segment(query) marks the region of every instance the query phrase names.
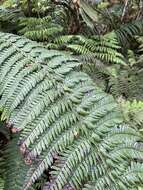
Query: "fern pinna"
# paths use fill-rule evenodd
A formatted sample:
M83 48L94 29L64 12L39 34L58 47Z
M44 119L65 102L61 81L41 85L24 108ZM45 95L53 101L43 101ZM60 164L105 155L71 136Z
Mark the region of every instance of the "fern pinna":
M79 189L89 190L94 189L99 190L110 189L114 190L125 189L137 189L137 185L142 186L143 178L143 167L142 160L143 156L142 145L142 135L135 129L123 124L122 117L113 98L100 90L85 73L73 71L80 63L74 58L66 54L57 51L47 50L40 45L27 39L11 34L0 33L0 106L3 111L1 118L6 121L6 126L10 129L12 133L19 133L20 136L17 142L10 149L9 154L9 162L13 165L13 169L18 168L18 173L8 169L5 177L6 189L17 190L25 190L30 189L31 185L46 171L48 174L48 182L43 186L43 190L81 190ZM18 146L22 155L21 162L24 158L25 164L25 171L22 165L15 161L16 154L12 154L16 146ZM13 188L11 181L15 180L16 185Z

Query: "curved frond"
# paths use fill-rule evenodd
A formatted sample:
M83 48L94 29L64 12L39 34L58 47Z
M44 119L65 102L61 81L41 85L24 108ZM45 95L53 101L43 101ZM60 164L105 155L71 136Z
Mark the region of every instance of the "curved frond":
M112 187L116 187L120 189L126 186L129 190L134 184L141 185L142 181L139 165L142 167L142 162L143 152L141 147L142 135L135 129L131 128L123 123L123 118L113 97L100 90L86 74L81 72L76 72L75 69L80 63L73 57L57 51L49 51L38 44L27 39L10 34L6 34L0 33L0 71L3 75L0 75L0 105L3 110L2 119L7 121L7 127L9 127L12 133L21 133L18 142L20 151L27 166L26 172L23 176L24 169L17 180L16 185L18 190L27 190L46 170L51 178L43 187L45 190L82 189L88 186L85 185L93 182L99 190ZM8 178L7 187L14 182L12 178ZM131 181L130 176L131 171L134 175ZM16 175L18 170L14 167L15 173ZM132 164L136 159L136 164ZM15 161L20 158L16 157ZM17 165L19 166L21 171L21 165Z

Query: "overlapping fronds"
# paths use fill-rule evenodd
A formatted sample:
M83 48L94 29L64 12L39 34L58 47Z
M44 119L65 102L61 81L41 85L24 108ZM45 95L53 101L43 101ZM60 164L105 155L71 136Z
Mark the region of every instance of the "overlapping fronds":
M134 37L134 36L138 35L142 35L143 33L143 21L141 20L137 21L136 21L122 25L120 27L117 31L116 29L116 33L119 41L122 45L123 47L129 43L131 43L131 41Z
M52 18L49 16L45 16L47 17L39 18L25 18L21 19L20 24L20 26L23 28L18 32L21 34L22 34L28 38L37 41L50 41L51 39L51 37L53 37L62 32L63 29L62 28L60 25L52 23Z
M13 133L20 132L20 137L18 141L21 153L29 169L23 177L24 167L18 174L16 181L14 179L18 169L12 167L13 171L9 170L11 175L6 184L6 190L11 188L11 184L15 181L17 190L27 190L45 171L49 173L49 179L42 189L47 190L56 190L71 189L75 190L86 189L91 189L93 183L96 190L107 189L131 189L143 184L142 161L143 153L141 145L142 137L140 133L135 129L131 128L123 123L122 117L113 98L100 90L85 73L77 72L72 69L80 64L76 59L65 54L55 51L50 51L42 47L38 44L27 39L9 34L0 33L0 106L3 110L2 119L6 121L7 125ZM16 157L14 163L20 158Z
M120 71L117 76L111 76L109 81L110 91L115 97L120 97L118 96L122 95L126 98L132 99L135 98L139 100L141 100L143 96L142 95L142 91L143 89L141 83L142 85L142 80L143 72L139 73L140 72L136 72L136 75L135 72L131 73L133 71L129 71L123 70L125 71Z
M54 44L49 44L48 47L55 48L53 47L64 48L69 49L79 55L83 55L80 58L84 61L88 63L92 62L92 63L99 59L109 63L125 64L124 59L124 58L120 52L119 52L121 47L120 46L117 39L115 32L107 34L104 36L94 36L93 38L89 39L83 36L78 35L76 36L68 35L70 36L61 36L55 39L53 43Z
M142 95L143 88L142 84L143 80L143 75L142 64L141 60L142 55L136 55L132 50L128 50L127 61L127 65L123 67L115 69L115 73L114 75L110 75L109 84L110 88L110 92L116 97L118 97L122 96L131 100L135 99L134 98L138 100L142 100L143 96Z

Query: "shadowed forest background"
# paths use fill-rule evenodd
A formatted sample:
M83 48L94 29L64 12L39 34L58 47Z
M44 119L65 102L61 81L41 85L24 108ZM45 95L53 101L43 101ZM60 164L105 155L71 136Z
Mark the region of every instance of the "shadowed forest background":
M143 190L143 0L0 0L0 7L0 190Z

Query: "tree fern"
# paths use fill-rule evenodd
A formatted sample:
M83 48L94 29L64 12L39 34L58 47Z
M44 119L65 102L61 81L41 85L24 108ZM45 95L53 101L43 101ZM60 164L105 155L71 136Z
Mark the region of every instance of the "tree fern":
M49 181L44 185L43 189L57 190L68 189L90 189L93 183L96 189L136 189L137 185L142 186L142 162L143 152L141 147L142 135L135 129L131 128L123 123L122 116L112 96L108 95L99 89L87 75L81 72L77 72L72 70L80 64L75 58L57 51L49 51L38 44L27 39L10 34L0 33L0 71L3 75L0 75L0 96L1 94L0 106L3 110L2 119L6 121L6 126L14 133L19 132L20 136L18 142L19 147L29 171L23 176L24 168L19 164L20 169L16 180L21 180L15 183L17 189L26 190L42 175L44 171L48 171L49 177ZM8 178L6 185L6 189L10 189L14 178ZM12 167L13 171L17 170L16 167ZM10 171L15 175L17 172ZM9 161L8 166L9 166L12 161Z

